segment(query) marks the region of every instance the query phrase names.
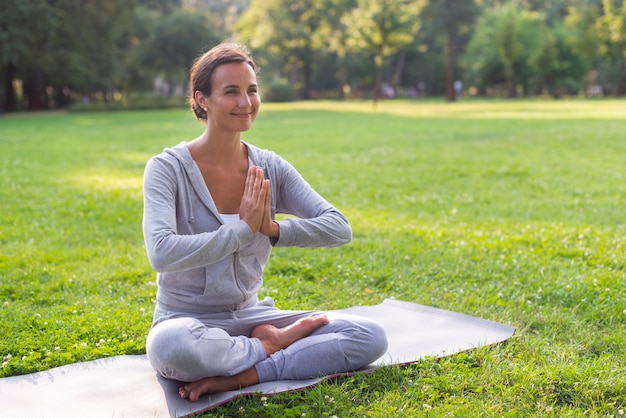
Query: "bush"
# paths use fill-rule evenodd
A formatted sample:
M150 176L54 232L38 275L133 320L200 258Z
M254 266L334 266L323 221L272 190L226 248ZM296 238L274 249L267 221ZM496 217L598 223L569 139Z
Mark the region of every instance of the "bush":
M267 102L287 102L294 101L296 97L295 92L291 85L286 82L282 81L278 81L267 84L264 88L262 95L262 99Z

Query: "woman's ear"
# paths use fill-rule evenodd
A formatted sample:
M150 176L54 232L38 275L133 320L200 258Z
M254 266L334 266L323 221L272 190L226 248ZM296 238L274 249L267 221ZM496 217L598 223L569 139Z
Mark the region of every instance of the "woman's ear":
M203 93L197 90L194 93L194 98L196 102L202 109L206 110L207 105L206 104L206 98Z

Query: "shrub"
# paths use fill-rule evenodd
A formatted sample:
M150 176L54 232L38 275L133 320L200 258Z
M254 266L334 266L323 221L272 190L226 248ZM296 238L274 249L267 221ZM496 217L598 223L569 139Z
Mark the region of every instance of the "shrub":
M286 82L282 81L276 81L270 83L265 86L263 92L262 91L263 96L262 97L264 101L269 102L287 102L294 101L296 97L295 92L291 85Z

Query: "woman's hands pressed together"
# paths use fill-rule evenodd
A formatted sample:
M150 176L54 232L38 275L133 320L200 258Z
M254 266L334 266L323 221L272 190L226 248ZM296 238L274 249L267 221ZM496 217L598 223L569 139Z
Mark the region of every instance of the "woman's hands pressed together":
M269 237L278 238L279 234L279 225L271 219L271 196L270 181L264 178L263 170L258 167L254 166L249 168L239 210L239 217L246 222L254 234L259 232Z

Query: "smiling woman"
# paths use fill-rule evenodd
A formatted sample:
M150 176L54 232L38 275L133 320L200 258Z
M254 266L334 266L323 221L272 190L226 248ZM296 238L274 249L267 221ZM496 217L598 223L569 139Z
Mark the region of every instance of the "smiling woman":
M231 116L248 121L251 125L258 113L260 102L256 80L256 66L248 54L247 50L240 46L234 47L229 44L222 44L203 55L196 60L190 72L190 106L199 120L206 120L208 124L210 118L213 123L220 122L220 110ZM217 94L212 94L215 88ZM225 120L231 119L226 116Z
M207 52L195 62L190 75L191 107L196 117L205 124L204 133L189 142L183 142L150 159L145 169L143 233L150 263L157 272L157 302L153 325L146 342L146 351L153 366L163 377L188 382L178 390L181 397L195 402L203 394L231 390L266 381L309 378L356 370L374 361L387 350L385 331L371 320L336 313L328 314L312 311L285 311L275 308L272 298L258 299L264 270L273 246L306 247L335 247L351 241L351 227L343 214L311 188L294 167L276 154L242 141L240 135L252 126L260 107L255 65L245 49L239 45L224 43ZM291 218L275 220L278 213L295 215Z

